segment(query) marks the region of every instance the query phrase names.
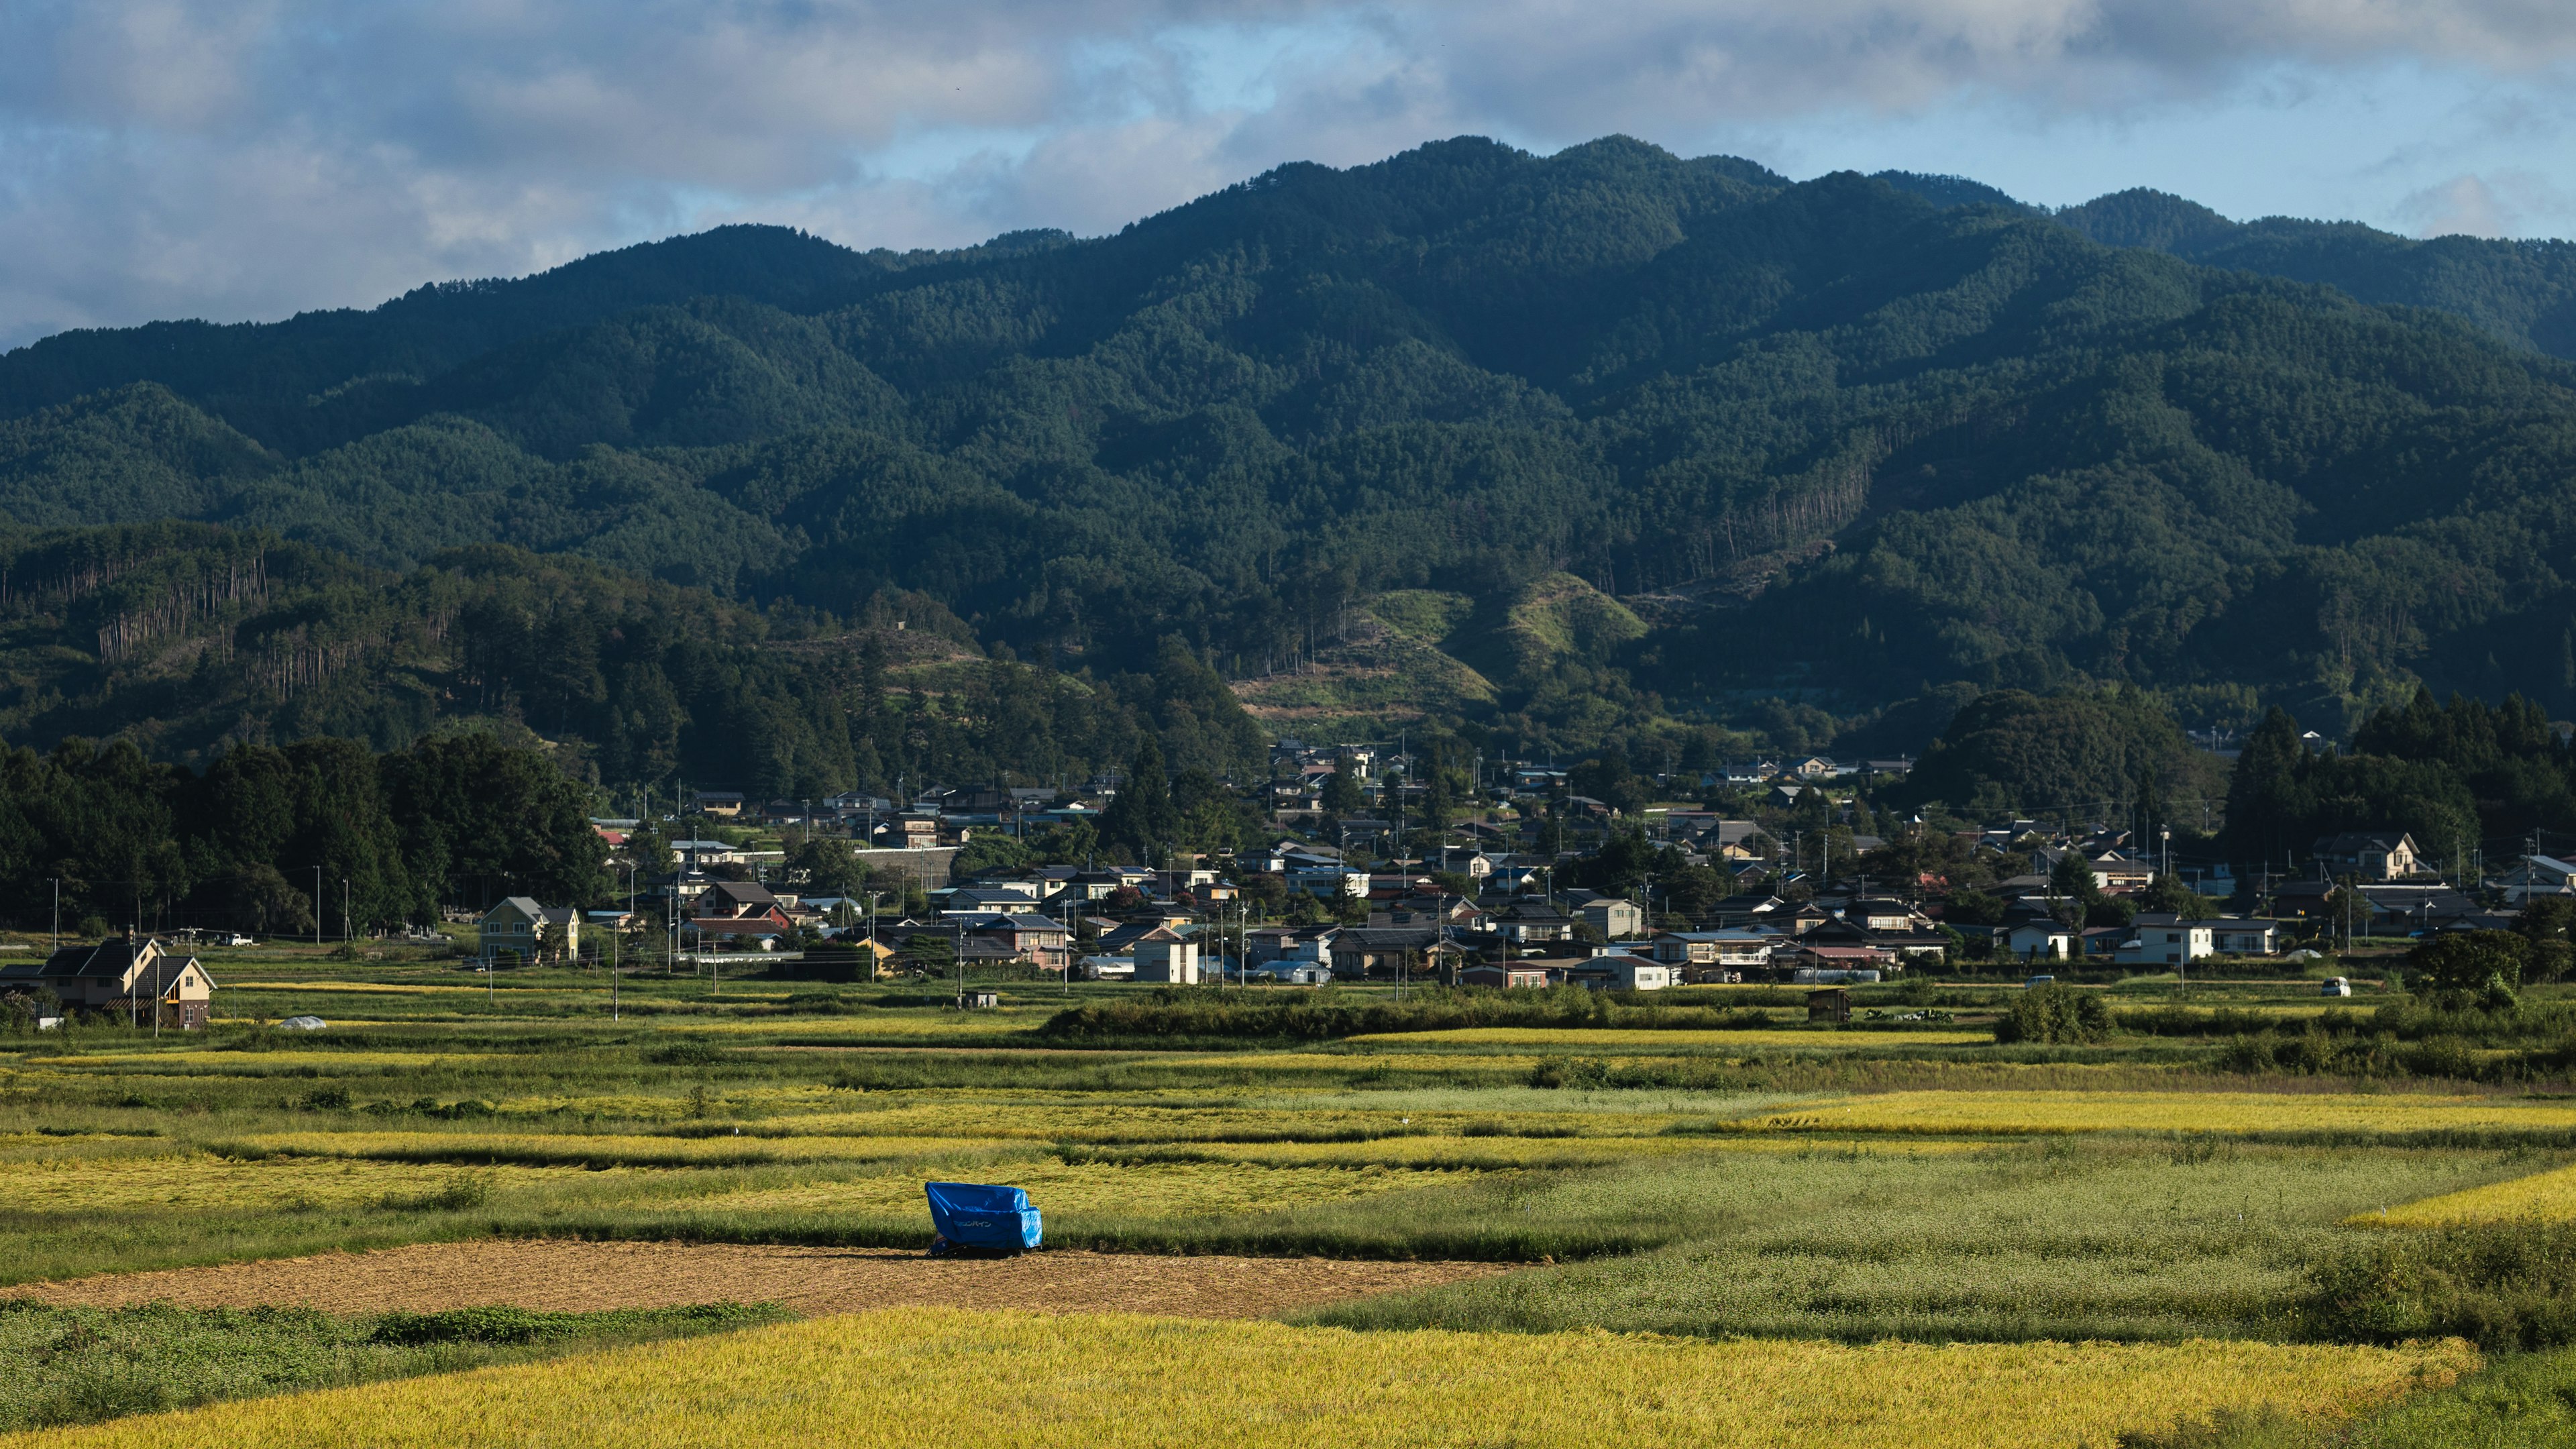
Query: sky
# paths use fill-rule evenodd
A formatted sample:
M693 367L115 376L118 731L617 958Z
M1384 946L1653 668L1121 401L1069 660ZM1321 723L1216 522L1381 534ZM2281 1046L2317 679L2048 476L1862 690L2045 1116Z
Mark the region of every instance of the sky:
M853 246L944 247L1038 225L1095 235L1290 160L1359 165L1437 138L1477 133L1542 153L1616 131L1689 155L1740 154L1799 180L1842 168L1963 174L2052 206L2138 185L2173 191L2240 218L2275 214L2358 220L2411 236L2576 237L2576 0L1384 0L990 0L623 0L10 0L0 8L0 348L74 328L178 317L263 321L314 308L373 304L426 281L527 274L605 248L742 220L794 225Z

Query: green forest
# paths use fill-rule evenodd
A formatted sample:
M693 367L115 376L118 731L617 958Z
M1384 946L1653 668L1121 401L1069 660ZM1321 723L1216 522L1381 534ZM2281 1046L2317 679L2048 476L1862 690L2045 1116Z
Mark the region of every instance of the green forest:
M1291 164L1098 239L1025 232L955 253L858 252L783 228L732 227L591 257L529 279L429 285L367 311L65 333L0 357L0 511L12 521L0 605L9 675L0 733L20 744L128 731L156 758L208 760L229 742L340 734L397 750L448 716L490 717L562 745L607 785L719 783L771 794L1007 772L1038 781L1126 760L1147 728L1176 768L1248 769L1262 733L1342 707L1328 691L1255 720L1225 690L1294 676L1372 617L1425 625L1370 676L1426 722L1491 730L1498 751L1667 753L1693 732L1777 747L1921 748L1976 691L2144 690L2188 728L2251 728L2275 704L2340 737L2425 687L2575 714L2576 265L2563 243L2409 242L2359 227L2229 220L2151 192L2050 214L1957 178L1839 173L1808 181L1613 137L1543 157L1467 137L1347 170Z

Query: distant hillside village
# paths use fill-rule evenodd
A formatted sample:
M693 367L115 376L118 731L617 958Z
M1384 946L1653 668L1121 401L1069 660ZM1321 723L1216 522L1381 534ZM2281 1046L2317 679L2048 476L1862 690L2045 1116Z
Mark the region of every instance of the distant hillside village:
M1062 976L1159 984L1390 982L1493 987L1587 986L1636 992L1706 982L1850 983L1888 980L1910 969L2169 972L2363 939L2511 928L2529 896L2576 897L2576 866L2537 853L2463 885L2446 880L2404 830L2346 832L2318 839L2280 872L2241 877L2225 865L2175 867L2169 827L2153 840L2127 824L2010 819L1970 830L1870 817L1866 790L1903 779L1912 759L1766 758L1682 778L1479 761L1465 790L1439 800L1434 763L1391 747L1311 747L1291 738L1273 748L1271 778L1231 801L1261 843L1163 854L1155 865L1050 857L1101 840L1119 808L1120 781L1095 779L1084 788L931 788L901 800L859 793L809 803L697 791L685 817L597 821L615 850L642 843L665 867L631 880L632 904L590 912L513 896L475 917L482 956L496 962L600 955L607 939L661 961L736 962L795 978ZM819 882L813 863L836 854L857 869ZM1652 802L1679 792L1742 808Z

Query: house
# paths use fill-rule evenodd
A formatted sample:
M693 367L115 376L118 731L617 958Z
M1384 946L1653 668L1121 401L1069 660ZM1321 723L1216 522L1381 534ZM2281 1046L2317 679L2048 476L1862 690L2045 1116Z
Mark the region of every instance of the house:
M1801 944L1790 952L1773 956L1775 963L1785 962L1792 968L1794 981L1879 979L1881 971L1894 967L1897 959L1889 953L1866 946Z
M2079 951L2080 933L2073 928L2044 917L2029 920L2013 926L2005 936L2005 943L2012 956L2021 959L2074 959Z
M941 914L982 914L1013 911L1037 903L1037 886L1032 883L1006 882L954 888L945 893L939 909Z
M690 903L688 925L702 944L710 937L773 944L779 937L792 936L796 928L783 906L765 887L753 882L713 881Z
M740 848L722 840L689 839L670 842L669 849L689 869L701 869L710 865L742 863L744 855Z
M1521 945L1569 940L1573 933L1573 923L1564 913L1545 900L1517 900L1496 917L1496 931L1506 939Z
M144 996L153 997L155 1025L195 1031L207 1026L213 982L195 956L179 953L148 937L138 946L130 937L112 937L98 943L61 948L39 962L22 962L0 967L0 991L50 990L66 1009L140 1018Z
M1937 932L1871 932L1840 918L1833 918L1799 934L1796 939L1799 946L1868 949L1895 961L1941 956L1948 948L1949 938Z
M1065 970L1070 961L1070 930L1064 924L1040 913L1020 911L942 917L957 922L960 929L960 957L1001 962L1023 962L1051 972Z
M1332 964L1337 975L1393 980L1400 972L1425 979L1453 972L1464 953L1457 946L1442 939L1440 928L1429 925L1345 929L1334 937Z
M578 952L581 912L571 907L547 908L528 896L509 896L496 905L478 921L478 954L488 962L506 950L525 963L543 958L574 957Z
M705 814L732 817L739 816L745 806L745 797L741 792L729 791L700 791L695 793L693 798L696 811Z
M1500 989L1545 989L1549 984L1549 974L1544 968L1534 968L1524 964L1509 963L1466 966L1457 971L1457 984Z
M2146 889L2153 883L2154 871L2150 866L2108 850L2088 860L2098 887L2108 894L2132 894Z
M1701 932L1668 932L1655 938L1648 950L1654 959L1672 968L1678 981L1691 982L1742 980L1744 971L1765 969L1784 939L1757 927Z
M1158 927L1136 940L1132 949L1135 965L1133 979L1140 983L1154 982L1169 984L1194 985L1200 980L1200 954L1198 944L1164 927Z
M1578 917L1609 940L1629 939L1644 935L1647 924L1644 910L1635 903L1621 898L1599 895L1585 891L1567 893Z
M2235 918L2186 919L2167 913L2142 913L2115 951L2115 960L2121 965L2180 965L2216 954L2272 955L2277 928L2273 921Z
M1861 899L1854 902L1843 911L1842 919L1868 932L1906 934L1938 931L1937 923L1920 909L1906 902L1890 899Z
M2407 833L2390 831L2346 832L2318 839L2310 853L2332 876L2355 875L2366 881L2397 880L2423 872L2418 848Z
M1674 983L1670 967L1626 952L1596 959L1596 963L1608 966L1615 989L1634 991L1660 990L1668 988Z

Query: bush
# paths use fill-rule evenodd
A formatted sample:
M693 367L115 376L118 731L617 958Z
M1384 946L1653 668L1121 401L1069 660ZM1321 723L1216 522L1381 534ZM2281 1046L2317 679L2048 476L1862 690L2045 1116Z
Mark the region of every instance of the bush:
M2312 1268L2310 1290L2299 1306L2301 1324L2311 1336L2334 1341L2385 1344L2453 1336L2469 1339L2488 1352L2553 1348L2576 1344L2576 1224L2524 1221L2371 1234Z
M2056 983L2026 989L2014 996L1994 1027L1997 1042L2007 1044L2078 1044L2100 1042L2112 1031L2111 1013L2099 994Z

